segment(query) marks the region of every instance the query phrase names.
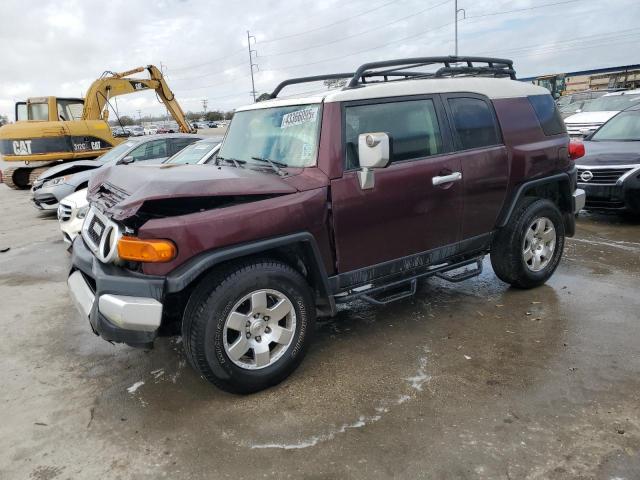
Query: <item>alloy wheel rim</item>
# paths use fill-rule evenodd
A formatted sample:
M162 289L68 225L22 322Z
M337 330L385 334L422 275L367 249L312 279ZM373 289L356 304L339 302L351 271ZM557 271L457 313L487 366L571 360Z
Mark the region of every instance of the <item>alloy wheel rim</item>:
M547 267L552 260L556 245L557 237L555 228L553 223L548 217L540 217L533 220L527 229L523 241L522 254L525 265L532 271L538 272Z
M223 341L225 352L232 363L244 369L255 370L266 368L278 361L286 352L292 343L296 328L296 314L293 304L286 295L279 291L271 289L259 289L251 292L241 298L233 307L225 320L223 331Z

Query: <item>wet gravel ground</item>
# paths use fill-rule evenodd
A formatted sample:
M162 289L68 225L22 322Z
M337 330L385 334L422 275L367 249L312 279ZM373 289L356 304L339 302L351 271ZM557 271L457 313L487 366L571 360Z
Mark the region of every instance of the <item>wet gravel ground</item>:
M65 282L69 258L54 220L30 207L27 192L14 192L0 184L0 249L11 248L0 256L0 362L0 479L304 478L565 479L640 479L640 221L613 216L583 215L579 220L577 238L568 240L563 263L547 285L531 291L512 290L496 279L487 260L482 276L454 285L434 278L421 283L416 297L380 309L355 301L334 319L319 324L315 341L302 367L280 386L245 398L226 394L205 383L186 364L179 338L159 340L151 352L110 344L94 336L70 303Z

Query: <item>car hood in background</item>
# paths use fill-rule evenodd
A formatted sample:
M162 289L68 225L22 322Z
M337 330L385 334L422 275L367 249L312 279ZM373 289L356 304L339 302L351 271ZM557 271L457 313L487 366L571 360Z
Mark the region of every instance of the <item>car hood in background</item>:
M134 215L143 203L156 200L184 198L289 194L297 192L295 177L303 169L289 169L292 175L281 177L274 173L259 169L239 168L228 166L218 166L183 164L164 164L160 165L147 165L113 166L102 169L92 177L89 187L89 199L107 213L111 214L115 220L123 220ZM314 182L321 184L321 180L315 177Z
M72 205L76 208L81 208L88 204L87 195L88 191L89 190L85 188L77 191L65 197L60 203L64 203L67 204Z
M79 160L81 161L65 162L48 169L39 176L37 180L46 180L86 170L98 168L105 164L94 160Z
M599 123L603 123L610 119L618 113L618 111L595 111L591 112L583 112L572 115L564 119L565 123L570 124L580 124Z
M618 165L627 165L640 164L640 141L585 141L585 156L580 158L575 162L579 166Z

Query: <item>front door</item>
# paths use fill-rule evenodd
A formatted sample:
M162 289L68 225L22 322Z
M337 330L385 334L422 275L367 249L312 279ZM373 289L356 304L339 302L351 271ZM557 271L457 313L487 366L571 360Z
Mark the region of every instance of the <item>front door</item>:
M434 179L462 171L460 158L451 154L451 142L440 98L436 96L426 96L347 103L344 107L344 141L345 171L342 177L331 182L331 190L338 273L342 273L405 257L458 242L460 236L462 205L462 181L454 181L434 185ZM374 188L362 190L356 173L358 168L358 134L369 132L386 132L391 136L392 146L391 162L387 168L375 170Z

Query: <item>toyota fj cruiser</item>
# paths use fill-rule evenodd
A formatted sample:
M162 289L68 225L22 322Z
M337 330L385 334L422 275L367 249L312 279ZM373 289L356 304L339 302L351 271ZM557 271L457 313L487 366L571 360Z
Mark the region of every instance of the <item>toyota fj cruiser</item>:
M576 189L576 171L572 160L580 153L570 142L552 97L544 88L516 81L511 60L474 57L429 57L367 63L355 72L286 80L275 89L269 100L237 109L214 165L115 166L96 173L89 186L90 211L73 249L73 263L68 282L73 299L96 333L110 341L148 348L157 336L181 333L187 358L203 377L226 391L246 393L272 386L287 377L299 364L312 337L316 317L336 314L336 303L358 298L380 305L414 294L417 279L434 275L456 282L480 273L483 256L489 253L496 276L517 288L532 288L545 282L559 265L566 236L574 235L575 214L584 204L584 192ZM338 78L346 86L309 96L278 98L283 87Z

